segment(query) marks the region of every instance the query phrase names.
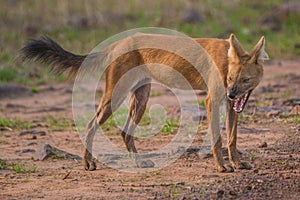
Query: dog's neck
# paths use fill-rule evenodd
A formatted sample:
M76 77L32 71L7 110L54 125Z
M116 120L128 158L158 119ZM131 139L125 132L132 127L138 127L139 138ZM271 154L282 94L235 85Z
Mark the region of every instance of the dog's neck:
M223 81L224 87L227 88L227 83L226 79L228 71L228 55L229 43L227 40L210 38L195 38L196 42L198 42L206 51L211 57L217 66Z

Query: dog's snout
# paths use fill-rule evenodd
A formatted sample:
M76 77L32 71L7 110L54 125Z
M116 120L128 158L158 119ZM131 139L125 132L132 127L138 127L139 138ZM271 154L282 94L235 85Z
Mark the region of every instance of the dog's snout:
M230 89L228 95L227 94L228 98L233 99L236 97L236 87L234 87Z

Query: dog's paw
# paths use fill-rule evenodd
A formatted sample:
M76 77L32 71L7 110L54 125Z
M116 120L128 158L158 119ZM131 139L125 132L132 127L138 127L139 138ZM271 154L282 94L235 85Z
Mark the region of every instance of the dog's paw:
M225 173L229 173L234 172L234 167L232 165L228 164L226 165L222 165L217 167L218 172Z
M245 169L249 170L252 169L252 165L247 162L236 162L234 163L233 163L235 168L238 169Z
M82 162L85 170L87 170L91 171L96 170L96 164L91 153L90 153L86 148L83 153L83 157Z
M149 160L137 160L136 162L138 167L141 168L153 168L155 165L156 164L152 161L148 159Z
M88 171L92 171L96 170L96 164L93 160L83 159L83 163L84 169Z

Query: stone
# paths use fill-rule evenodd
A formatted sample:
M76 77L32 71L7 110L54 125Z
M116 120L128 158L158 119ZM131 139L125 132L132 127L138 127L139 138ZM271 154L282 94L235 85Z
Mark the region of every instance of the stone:
M71 159L78 160L82 160L82 158L80 156L66 152L66 151L59 149L55 147L53 147L49 144L43 144L36 152L34 158L35 160L39 160L42 161L52 156L59 157L57 158Z
M29 146L37 145L37 143L35 142L31 142L26 145Z
M266 148L268 146L266 142L261 143L258 147L261 148Z
M148 159L149 160L139 160L138 159L137 164L139 168L153 168L155 165L156 164L152 161Z
M33 149L24 149L20 152L25 153L32 153L37 152Z
M19 134L19 136L30 135L38 135L45 136L46 134L46 132L45 131L37 130L24 130L26 131L21 131Z

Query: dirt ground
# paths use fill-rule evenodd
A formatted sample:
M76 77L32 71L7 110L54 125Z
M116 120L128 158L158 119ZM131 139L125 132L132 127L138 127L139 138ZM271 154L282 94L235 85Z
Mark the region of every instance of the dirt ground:
M55 83L39 86L33 90L24 86L16 85L5 85L0 88L0 118L18 119L28 122L30 126L29 130L44 131L45 134L30 134L20 135L23 129L19 127L13 128L1 127L0 138L0 162L8 167L0 167L0 199L299 199L300 195L300 76L299 61L275 61L265 65L265 75L260 85L253 93L244 112L240 117L238 135L238 147L242 154L242 158L252 164L254 168L250 170L237 170L233 173L218 173L213 164L212 156L201 157L196 151L189 151L184 154L172 164L165 168L145 173L130 173L112 169L98 161L96 171L84 171L80 160L69 159L54 156L43 161L34 160L35 151L42 145L46 143L69 152L80 156L83 145L72 124L60 123L66 119L72 120L72 82L62 83ZM138 149L145 150L170 140L171 135L165 135L161 137L135 141ZM171 102L169 93L155 87L158 92L151 98L151 102ZM191 146L198 147L203 139L200 132ZM111 135L112 140L122 146L121 136ZM223 132L223 146L226 147L226 138ZM199 99L204 98L203 92L199 92ZM18 173L16 166L24 170Z

